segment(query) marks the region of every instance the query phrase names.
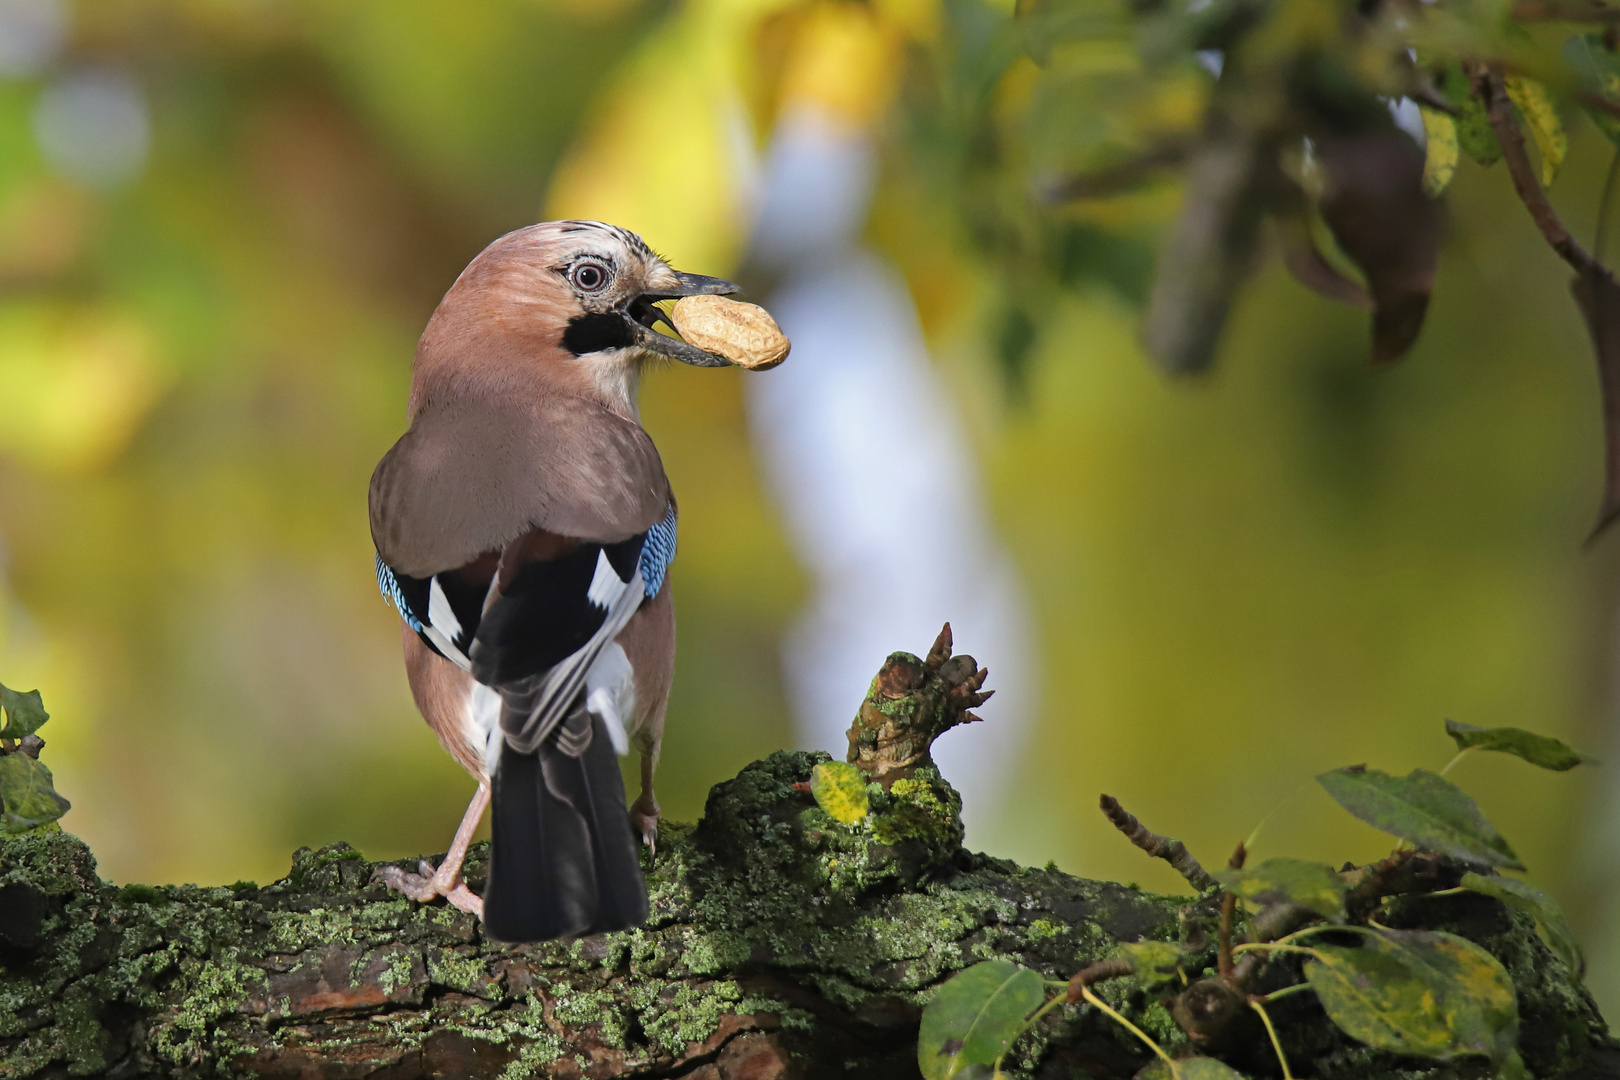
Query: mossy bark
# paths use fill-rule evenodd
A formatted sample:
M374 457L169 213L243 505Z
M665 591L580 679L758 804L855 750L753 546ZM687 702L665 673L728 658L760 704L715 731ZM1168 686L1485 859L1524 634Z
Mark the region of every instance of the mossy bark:
M854 827L836 823L799 787L824 755L782 752L714 788L698 826L666 825L647 871L653 915L644 929L563 943L509 948L485 939L475 919L441 904L415 905L372 883L373 866L346 845L296 853L290 875L268 887L112 886L98 879L90 852L73 836L50 831L7 840L0 854L0 1076L521 1077L915 1077L919 1009L942 980L983 958L1008 957L1062 980L1129 940L1214 941L1215 898L1169 897L1004 862L959 849L953 829L926 826L955 816L936 796L949 788L924 766L898 795L872 785L872 816ZM1537 1077L1620 1077L1620 1055L1591 1001L1524 919L1484 896L1446 896L1396 907L1402 922L1455 929L1486 946L1505 963L1519 989L1524 1058ZM1068 1006L1049 1017L1008 1061L1023 1076L1128 1078L1148 1060L1143 1046L1092 1010ZM1309 995L1294 995L1273 1007L1298 1074L1326 1079L1468 1076L1467 1068L1372 1053L1336 1033ZM1098 989L1168 1047L1183 1038L1161 1003L1116 982ZM1233 1024L1228 1057L1260 1077L1276 1071L1262 1034Z
M981 959L1009 958L1059 982L1111 955L1122 941L1169 940L1213 968L1220 896L1175 897L1018 866L961 849L960 799L932 764L928 746L988 696L973 658L950 656L949 626L925 659L898 652L883 666L850 733L850 760L868 774L868 815L849 825L816 805L808 781L825 754L778 752L714 788L696 827L665 823L645 868L652 912L644 928L567 942L509 947L486 939L476 919L442 903L411 903L374 881L376 867L347 845L295 852L289 876L265 887L113 886L98 879L93 856L81 841L52 827L0 842L0 1080L41 1077L486 1078L897 1078L916 1077L919 1014L939 984ZM1481 944L1501 959L1517 986L1523 1059L1542 1080L1620 1079L1620 1052L1586 991L1537 936L1529 917L1478 894L1396 899L1384 917L1396 925L1452 930ZM1151 1059L1144 1045L1090 1006L1065 1006L1048 1015L1007 1057L1011 1077L1128 1079ZM1478 1077L1481 1069L1374 1052L1338 1033L1310 994L1295 994L1270 1007L1296 1075L1331 1080L1409 1080ZM1096 984L1096 992L1174 1054L1189 1048L1166 1003L1123 980ZM1255 1077L1277 1075L1276 1059L1256 1019L1246 1010L1205 1047ZM1299 978L1283 960L1253 985L1259 993ZM465 867L469 885L481 889L488 849L475 847Z

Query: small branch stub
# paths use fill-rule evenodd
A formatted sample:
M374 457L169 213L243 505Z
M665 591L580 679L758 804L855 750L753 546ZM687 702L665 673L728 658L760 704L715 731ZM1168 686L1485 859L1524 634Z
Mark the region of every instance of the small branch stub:
M1204 869L1179 840L1157 834L1143 826L1137 818L1122 807L1114 797L1104 794L1099 799L1100 808L1113 824L1135 845L1151 856L1165 860L1200 893L1218 887L1218 883Z
M879 671L848 732L849 748L847 759L888 790L895 781L911 776L918 768L933 765L929 750L936 739L955 726L981 719L968 711L988 700L994 691L981 690L989 672L967 654L952 656L952 630L947 622L925 658L902 652L891 653Z

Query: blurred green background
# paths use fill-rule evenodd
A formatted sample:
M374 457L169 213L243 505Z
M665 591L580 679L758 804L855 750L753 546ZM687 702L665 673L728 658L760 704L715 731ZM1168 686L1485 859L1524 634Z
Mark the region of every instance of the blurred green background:
M376 594L364 503L370 469L401 431L414 338L457 271L497 234L554 214L612 216L691 271L733 272L747 231L730 162L736 139L763 141L787 83L837 77L779 61L782 18L820 10L809 3L351 0L112 0L70 8L5 0L34 13L35 38L0 45L0 679L42 693L53 715L45 758L74 807L65 819L115 881L268 881L284 872L291 848L347 839L376 859L443 850L472 786L415 715L399 662L397 617ZM1269 814L1260 852L1341 861L1377 858L1391 842L1342 814L1310 780L1319 770L1364 761L1396 773L1450 758L1442 720L1527 726L1620 761L1614 728L1617 537L1583 548L1600 484L1601 430L1595 368L1560 265L1540 241L1502 174L1464 163L1446 199L1449 226L1430 320L1414 353L1389 371L1368 368L1365 316L1304 292L1270 262L1243 296L1211 377L1174 383L1155 373L1138 346L1135 248L1108 248L1085 282L1040 298L1038 344L1011 389L995 332L1004 295L955 203L933 187L901 96L868 122L884 150L870 240L907 275L941 369L970 421L994 517L1035 602L1044 701L1020 778L974 848L1169 890L1181 882L1131 849L1094 809L1103 790L1214 864ZM681 644L658 788L667 817L695 819L709 786L792 739L777 646L807 589L750 457L739 372L655 371L643 388L644 415L682 500L682 545L674 576ZM1476 755L1454 773L1578 922L1606 1009L1620 1009L1620 801L1610 770L1555 775ZM859 6L893 48L865 61L885 70L943 54L951 18L1005 19L1004 5L920 0ZM1571 157L1553 198L1582 236L1589 235L1610 151L1589 123L1570 116ZM1153 234L1176 208L1173 191L1076 211L1085 221ZM126 127L72 135L74 92L126 103Z

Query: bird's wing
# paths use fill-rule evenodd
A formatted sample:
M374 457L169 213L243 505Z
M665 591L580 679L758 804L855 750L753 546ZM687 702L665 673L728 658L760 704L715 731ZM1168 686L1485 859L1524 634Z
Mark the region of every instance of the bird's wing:
M641 426L591 401L563 395L541 396L492 392L475 401L461 399L453 405L424 404L407 432L378 464L370 485L370 522L374 543L384 562L397 572L424 579L463 566L537 529L562 536L613 542L641 535L661 521L670 502L669 486L657 451Z
M500 724L508 743L521 752L532 752L556 727L575 700L592 665L645 599L657 594L675 552L677 509L669 502L662 520L643 532L617 542L577 541L538 529L505 546L498 560L482 559L455 570L418 578L401 572L377 555L378 585L407 623L436 651L497 691L503 700Z

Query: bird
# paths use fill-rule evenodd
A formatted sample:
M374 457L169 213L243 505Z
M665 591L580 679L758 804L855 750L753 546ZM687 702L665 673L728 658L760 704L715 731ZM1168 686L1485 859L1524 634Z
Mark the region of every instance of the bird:
M414 354L405 433L383 456L370 480L369 514L379 588L401 617L405 669L416 706L442 745L478 784L446 856L436 867L423 859L414 873L390 864L377 871L385 885L420 903L440 897L480 918L488 937L514 943L568 938L638 926L648 917L648 898L636 843L654 846L660 813L653 787L674 660L675 626L668 571L676 550L677 505L656 447L640 422L637 384L646 365L663 359L716 368L731 362L654 328L660 320L675 329L659 300L740 291L731 281L676 271L635 233L603 222L565 219L522 227L490 243L460 274L431 315ZM491 812L492 850L483 896L467 888L461 865L486 808ZM641 792L629 808L616 758L633 746L640 754Z

